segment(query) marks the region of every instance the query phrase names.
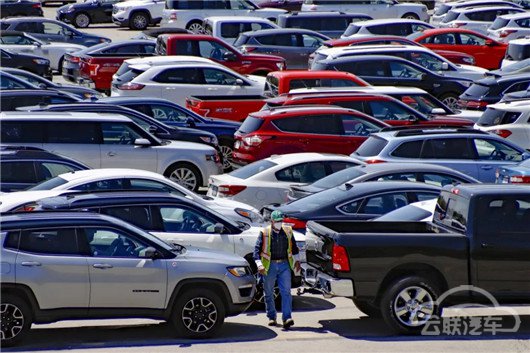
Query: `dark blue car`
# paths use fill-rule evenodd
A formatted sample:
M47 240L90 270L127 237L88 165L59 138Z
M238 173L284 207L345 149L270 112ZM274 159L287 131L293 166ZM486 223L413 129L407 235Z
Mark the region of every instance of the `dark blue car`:
M72 24L78 28L85 28L94 23L112 23L112 17L113 5L122 0L88 0L81 3L75 3L71 5L67 5L60 7L57 11L57 19L64 22Z
M105 103L118 105L133 109L154 118L159 121L169 126L186 127L202 130L213 133L217 136L223 156L223 161L227 164L223 167L226 169L230 168L229 162L232 157L232 153L234 142L234 134L239 128L241 124L237 122L207 118L201 116L183 107L164 99L148 98L128 98L115 97L100 99L97 103Z

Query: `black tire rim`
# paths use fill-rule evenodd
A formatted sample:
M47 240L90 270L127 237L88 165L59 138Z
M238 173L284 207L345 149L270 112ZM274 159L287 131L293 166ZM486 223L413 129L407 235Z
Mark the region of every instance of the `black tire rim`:
M218 318L218 314L216 306L210 299L203 297L197 297L190 300L184 305L181 315L184 326L190 331L196 333L203 333L207 332L213 328L217 322Z
M435 305L433 297L429 291L424 288L417 286L409 286L400 291L393 300L392 308L399 323L407 327L420 327L430 320L434 313L434 309Z
M23 330L25 319L24 321L24 316L20 308L12 304L4 303L0 305L1 323L0 322L1 330L1 341L8 340L15 338Z

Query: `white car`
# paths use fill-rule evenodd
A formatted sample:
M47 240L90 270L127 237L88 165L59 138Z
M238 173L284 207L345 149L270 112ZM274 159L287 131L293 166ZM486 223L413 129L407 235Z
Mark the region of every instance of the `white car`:
M91 191L100 191L107 190L112 191L123 190L140 191L138 190L168 192L185 197L197 203L214 210L235 221L240 221L258 226L262 225L263 221L257 209L245 204L236 201L199 195L162 175L157 173L136 169L114 168L107 168L105 169L95 169L85 170L81 173L64 173L28 189L28 192L46 190L66 190Z
M203 33L204 29L202 23L205 18L211 16L246 16L264 18L276 21L279 15L287 13L285 10L272 8L260 8L249 0L234 0L222 1L200 0L189 1L167 0L165 8L163 12L163 18L161 24L162 27L174 27L185 28L195 33Z
M75 44L58 42L52 42L50 43L42 41L26 33L15 31L3 31L0 37L0 49L7 49L15 53L25 53L39 56L50 60L50 65L51 69L61 72L63 60L65 54L81 50L87 48L84 46Z
M221 39L226 42L233 45L235 41L239 36L240 33L269 29L273 29L280 28L274 23L267 19L248 16L214 16L210 17L206 17L203 22L204 33Z
M528 123L530 118L530 100L526 100L507 102L488 105L486 110L480 119L474 126L474 128L496 134L526 149L530 150L530 124Z
M288 201L288 192L292 186L310 183L340 170L361 164L348 156L317 153L293 153L282 155L276 155L250 164L227 174L211 176L209 182L208 196L233 199L248 204L258 209L266 205L275 203L280 204Z
M401 57L417 64L429 70L445 76L474 80L482 78L488 70L479 67L468 65L455 64L429 49L424 47L405 45L361 45L359 46L337 47L319 49L315 54L311 69L316 66L320 60L331 59L342 57L358 55L364 55L367 53L374 55L388 55Z
M364 36L385 35L400 36L404 37L416 32L434 28L433 26L420 20L406 19L380 19L376 20L369 20L350 23L341 38L354 38Z
M200 63L217 64L217 63L209 59L196 56L191 56L162 55L158 56L135 58L124 60L118 70L112 77L112 87L116 88L121 85L131 81L133 79L140 73L145 72L147 67L178 64L189 63L193 63L195 62ZM142 69L136 72L131 71L133 66ZM219 66L224 67L224 65L218 64Z
M517 39L511 40L506 51L505 57L501 63L501 68L517 63L526 59L530 58L530 38L524 38L522 39Z
M507 6L517 8L522 8L521 6L510 1L498 0L459 0L457 1L448 1L443 3L436 7L433 15L431 16L430 23L434 25L438 25L444 18L448 12L452 10L466 8L470 7L487 6Z
M202 186L206 186L209 176L223 171L219 155L213 147L203 144L184 141L162 141L150 134L130 119L117 114L69 112L1 112L0 116L2 145L37 147L73 158L92 168L104 168L113 167L142 169L162 174L192 190L196 190Z
M449 11L439 25L439 27L446 28L461 28L476 31L487 35L487 30L493 23L498 16L520 13L525 13L525 10L520 8L508 6L482 6L480 7L474 7L458 9Z
M518 39L530 35L530 13L521 13L509 15L499 16L487 30L488 36L496 40L507 43L514 39Z
M242 96L259 96L264 92L265 78L256 76L243 76L226 67L215 64L193 62L179 64L155 66L135 65L130 68L139 72L144 71L129 82L116 87L111 87L111 96L140 97L153 97L167 99L177 104L185 106L187 96L229 96L233 95Z
M146 28L150 25L156 25L161 21L163 12L165 5L165 0L129 0L127 1L119 2L113 5L112 21L121 27L124 26L136 30L142 30Z
M374 1L358 0L326 1L316 0L305 0L301 8L302 11L335 11L361 13L366 14L375 19L388 18L399 18L418 19L424 21L428 21L429 17L426 6L422 4L408 3L401 3L396 0L378 0Z

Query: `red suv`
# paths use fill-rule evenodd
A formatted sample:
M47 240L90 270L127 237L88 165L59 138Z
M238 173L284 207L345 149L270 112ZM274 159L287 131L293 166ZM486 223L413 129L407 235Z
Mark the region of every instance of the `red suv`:
M450 126L454 127L471 126L475 123L469 120L456 118L430 118L415 110L406 104L390 96L379 94L351 93L330 92L303 94L288 94L266 100L265 108L273 108L281 106L310 105L310 104L325 105L333 105L356 110L366 114L386 123L395 126L411 125L409 126L426 125L435 127L442 126Z
M225 42L215 37L204 35L193 35L183 34L171 35L165 34L158 36L155 50L158 55L183 55L198 56L209 59L228 67L233 70L241 74L266 75L271 71L286 70L286 63L284 58L278 56L250 54L244 54Z
M390 125L364 114L354 110L330 106L310 106L308 107L283 107L256 112L249 115L235 134L235 142L233 154L233 163L237 165L244 165L277 154L304 152L317 152L324 153L349 154L355 151L361 143L365 141L368 135Z

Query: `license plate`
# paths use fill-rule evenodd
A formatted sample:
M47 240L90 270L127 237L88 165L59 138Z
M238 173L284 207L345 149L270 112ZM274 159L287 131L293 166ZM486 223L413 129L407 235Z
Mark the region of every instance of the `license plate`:
M211 191L211 195L215 197L216 195L217 197L218 191L218 187L216 186L212 186L210 187Z

